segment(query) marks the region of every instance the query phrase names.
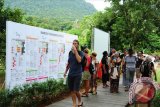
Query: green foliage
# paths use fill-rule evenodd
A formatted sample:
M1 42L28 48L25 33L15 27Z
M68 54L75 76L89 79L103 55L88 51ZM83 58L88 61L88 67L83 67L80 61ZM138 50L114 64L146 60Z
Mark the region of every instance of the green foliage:
M159 51L155 51L153 54L153 55L158 56L160 56L160 49Z
M156 95L152 102L153 107L159 107L160 103L160 90L158 91L157 91Z
M100 12L98 12L90 16L85 16L82 20L77 22L73 24L73 28L67 32L73 34L74 34L79 36L79 40L81 45L87 45L89 49L90 47L91 49L91 39L93 35L93 29L98 23L101 19L101 17L102 13Z
M2 34L0 31L0 41L1 39L0 44L0 73L4 72L5 66L5 58L6 44L6 37L4 31Z
M5 33L6 27L6 21L8 20L16 22L21 22L23 16L23 12L19 9L16 9L4 8L4 0L1 0L0 3L0 41L1 39L0 44L0 70L1 68L4 69L5 67L5 60L6 44L6 37Z
M46 18L42 18L30 16L26 16L26 14L23 18L22 22L21 23L29 25L43 28L48 29L54 30L57 31L66 31L71 29L72 27L73 22L71 21L63 21L63 22L57 19L51 18L53 19Z
M119 49L132 47L133 49L140 50L145 50L149 52L152 52L160 49L160 25L160 12L159 14L160 8L159 9L160 4L159 0L133 0L122 0L123 3L121 5L120 0L108 0L113 2L111 7L106 9L106 10L103 14L100 21L99 22L96 27L97 27L105 31L110 32L111 36L111 47L114 47L119 50Z
M1 3L0 8L0 21L1 19L0 24L0 32L4 32L6 27L6 21L9 20L16 22L20 22L23 16L23 14L21 10L16 8L13 9L9 8L4 8L3 1L4 0L1 0L0 5Z
M65 87L63 84L63 80L56 81L56 80L51 79L46 82L39 83L27 84L22 87L17 87L10 91L8 90L1 90L0 93L0 106L3 107L15 106L16 107L36 107L42 104L46 104L51 103L51 102L62 94L67 93L69 92L66 85Z
M159 67L156 71L157 78L157 82L160 83L160 69Z
M7 97L9 96L9 91L7 90L0 90L0 105L1 107L5 107L9 106L10 102L11 102L11 98Z
M5 0L5 6L8 7L8 6L12 8L18 7L19 8L23 10L28 14L26 15L33 16L37 16L41 18L53 18L60 19L64 21L68 20L72 20L81 19L83 16L92 14L92 13L96 12L96 9L89 3L85 2L85 0L14 0L14 2L11 0Z
M3 2L4 4L3 0L1 1L0 2L0 21L1 19L0 24L0 41L1 39L0 44L0 68L3 69L5 68L5 57L6 53L5 55L6 49L6 33L5 35L6 27L6 21L8 20L16 22L20 22L21 23L30 25L44 28L58 31L65 31L71 29L72 27L73 22L69 21L63 21L63 22L58 19L51 18L53 19L45 18L41 18L28 16L24 15L24 13L19 9L17 9L5 8Z
M78 34L81 44L86 44L90 49L92 34L93 36L93 28L96 27L102 30L110 33L111 37L111 47L118 49L116 50L121 50L125 48L132 48L138 51L142 50L146 53L152 53L156 51L160 50L160 12L159 14L160 8L159 9L160 4L160 0L151 0L147 1L133 0L132 1L128 0L108 0L113 2L110 8L108 8L103 12L98 12L95 14L91 16L84 17L82 20L78 22L76 26L73 26L73 29L70 30L69 33ZM120 1L122 2L124 3L120 3Z

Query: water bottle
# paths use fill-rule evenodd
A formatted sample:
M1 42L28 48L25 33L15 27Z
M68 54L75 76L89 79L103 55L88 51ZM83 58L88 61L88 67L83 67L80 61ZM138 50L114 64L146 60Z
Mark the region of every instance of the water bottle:
M66 85L66 77L65 75L63 82L64 85Z

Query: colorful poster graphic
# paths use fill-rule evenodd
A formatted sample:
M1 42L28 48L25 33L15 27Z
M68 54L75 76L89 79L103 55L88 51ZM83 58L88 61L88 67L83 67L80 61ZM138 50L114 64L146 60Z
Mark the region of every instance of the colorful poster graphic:
M42 82L47 80L48 79L52 78L56 79L63 78L63 73L64 73L68 58L68 54L71 48L73 40L78 38L77 37L77 36L59 32L49 30L35 27L17 23L8 21L7 24L7 33L6 31L7 36L6 61L7 68L6 66L6 88L11 89L12 89L16 86L20 86L27 83L29 84L35 82Z
M25 83L25 78L22 77L25 77L24 66L25 68L25 53L24 49L25 51L25 45L24 47L25 43L25 41L24 40L12 39L11 42L11 48L10 46L11 54L11 58L10 62L11 68L10 66L11 73L10 71L11 77L12 78L10 78L13 83L12 85L11 83L11 86L20 85L24 83Z

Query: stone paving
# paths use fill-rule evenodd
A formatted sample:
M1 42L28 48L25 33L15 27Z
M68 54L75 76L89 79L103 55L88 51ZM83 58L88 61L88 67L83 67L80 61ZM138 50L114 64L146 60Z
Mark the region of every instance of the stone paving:
M125 105L128 101L128 92L124 92L124 88L123 88L122 84L120 84L119 91L119 93L110 93L109 91L109 87L105 88L102 88L102 85L99 86L97 90L97 95L95 95L89 94L89 97L82 97L82 101L84 102L84 106L82 107L124 107ZM50 105L47 107L72 107L72 102L71 97L69 97L63 100Z

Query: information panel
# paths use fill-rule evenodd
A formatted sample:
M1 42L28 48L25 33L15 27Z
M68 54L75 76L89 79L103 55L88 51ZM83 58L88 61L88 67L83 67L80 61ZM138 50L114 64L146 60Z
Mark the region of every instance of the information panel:
M13 22L9 21L7 21L7 29L6 36L7 34L6 43L6 88L11 89L15 87L16 86L22 85L26 83L41 82L45 81L50 78L58 79L59 78L63 78L63 73L64 73L68 58L68 54L71 49L72 43L74 39L78 39L77 35L72 35L60 32L49 30L31 26L26 25Z
M93 44L93 50L97 53L97 57L98 61L101 61L103 54L101 54L105 51L107 51L109 54L110 50L110 34L99 29L95 28L94 29L93 42L92 46Z

